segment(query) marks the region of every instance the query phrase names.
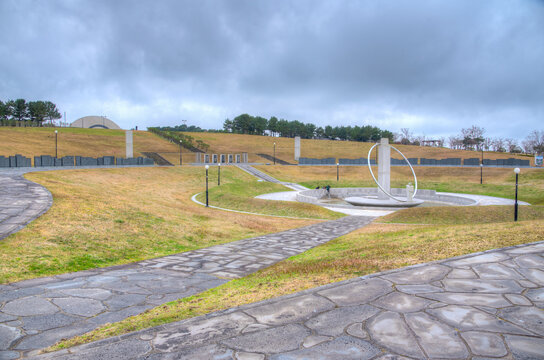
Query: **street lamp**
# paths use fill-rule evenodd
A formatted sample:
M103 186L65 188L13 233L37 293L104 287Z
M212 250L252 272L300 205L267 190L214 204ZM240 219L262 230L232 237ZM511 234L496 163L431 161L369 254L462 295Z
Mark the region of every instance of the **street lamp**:
M337 162L336 166L337 164L337 183L339 180L339 163Z
M210 206L209 205L208 196L208 175L209 165L205 165L206 175L206 207Z
M518 219L518 176L520 172L520 170L519 168L515 168L514 171L516 175L515 195L514 216L514 221L517 221Z
M483 184L483 163L481 163L480 166L480 171L481 169L480 173L481 177L480 175L480 184Z
M220 184L220 175L221 167L221 163L218 163L218 187Z
M58 158L58 130L55 130L55 158Z
M179 165L180 167L183 162L183 160L181 156L181 146L182 142L180 139L179 144Z
M274 141L274 154L273 158L274 162L274 166L276 163L276 144Z

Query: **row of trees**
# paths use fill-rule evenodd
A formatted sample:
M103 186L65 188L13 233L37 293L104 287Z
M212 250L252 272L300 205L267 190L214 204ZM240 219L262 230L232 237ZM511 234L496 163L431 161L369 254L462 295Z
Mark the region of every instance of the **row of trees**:
M61 118L61 115L55 104L49 101L30 101L28 102L24 99L18 99L14 100L9 100L4 102L0 99L0 119L3 123L13 121L34 121L40 124L45 121L53 121Z
M477 151L490 151L514 153L544 153L544 131L533 130L521 143L517 139L500 137L494 138L485 136L486 129L476 126L461 129L460 134L449 137L448 142L449 147L453 149L457 149ZM434 145L441 147L446 146L446 139L442 137L437 139L428 139L424 136L414 136L409 129L403 128L400 133L395 134L395 141L403 144L422 145L434 140Z
M246 114L242 114L231 120L226 118L223 127L225 132L245 134L262 135L269 134L273 136L290 137L301 136L299 137L309 139L313 138L358 141L376 141L383 137L386 137L393 141L394 136L392 132L368 125L364 126L354 126L318 127L311 123L303 123L297 120L290 121L273 117L268 119L258 116L253 116Z

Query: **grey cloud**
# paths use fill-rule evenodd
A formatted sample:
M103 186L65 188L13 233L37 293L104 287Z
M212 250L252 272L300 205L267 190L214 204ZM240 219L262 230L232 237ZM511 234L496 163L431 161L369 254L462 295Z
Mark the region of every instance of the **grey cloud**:
M126 126L137 122L142 126L176 124L183 118L203 127L221 127L223 119L245 112L267 116L275 115L324 125L334 121L338 124L370 123L387 125L393 131L408 126L416 132L431 135L453 134L472 124L488 127L491 135L523 137L531 129L541 127L544 95L544 2L531 0L447 1L244 1L60 1L0 1L0 68L4 74L0 80L0 98L46 98L58 103L76 117L107 110L113 112L118 122ZM126 109L115 110L115 104L125 104Z

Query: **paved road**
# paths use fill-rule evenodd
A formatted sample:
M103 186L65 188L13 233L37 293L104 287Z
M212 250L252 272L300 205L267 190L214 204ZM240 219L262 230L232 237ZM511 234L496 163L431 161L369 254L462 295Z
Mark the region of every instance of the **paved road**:
M87 332L105 323L118 321L166 302L192 295L226 282L230 278L241 277L369 224L373 217L345 217L338 220L323 222L304 227L198 250L122 266L97 269L45 278L41 278L0 286L0 358L16 358L30 351L47 347L62 339Z
M227 310L81 346L55 353L40 355L39 359L235 359L239 360L258 359L281 360L310 359L388 359L544 359L544 242L534 244L500 249L372 275L309 290L291 295Z

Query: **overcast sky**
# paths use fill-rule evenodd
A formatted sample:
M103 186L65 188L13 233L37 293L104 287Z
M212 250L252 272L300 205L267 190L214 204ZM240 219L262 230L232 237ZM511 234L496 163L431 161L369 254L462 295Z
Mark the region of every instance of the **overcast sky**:
M450 136L471 125L485 127L487 136L523 138L532 130L544 130L544 0L538 0L405 0L325 0L211 1L117 0L59 1L0 0L0 99L50 100L57 104L70 122L87 115L105 115L125 128L182 124L181 120L205 128L222 128L223 121L243 113L327 125L373 125L396 132L405 127L429 137Z

